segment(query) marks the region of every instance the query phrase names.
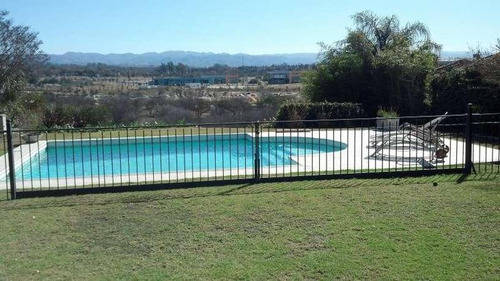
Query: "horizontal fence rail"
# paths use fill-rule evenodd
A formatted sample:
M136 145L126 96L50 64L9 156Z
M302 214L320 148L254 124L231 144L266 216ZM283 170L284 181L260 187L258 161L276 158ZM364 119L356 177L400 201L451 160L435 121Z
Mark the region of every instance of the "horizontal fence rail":
M469 114L414 116L392 118L370 118L322 120L267 121L261 122L188 124L171 126L33 130L11 129L10 124L2 136L2 155L0 161L0 187L10 199L34 196L153 189L266 181L324 178L378 177L443 173L466 173L477 170L499 173L500 143L500 113L484 114Z

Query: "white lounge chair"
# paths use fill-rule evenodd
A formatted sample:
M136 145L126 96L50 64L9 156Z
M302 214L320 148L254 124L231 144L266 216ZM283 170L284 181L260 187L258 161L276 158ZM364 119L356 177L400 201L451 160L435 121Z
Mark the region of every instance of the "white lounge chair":
M374 135L370 137L368 148L374 148L375 150L369 157L374 157L381 153L384 149L388 149L401 147L404 149L419 149L417 148L428 150L431 152L432 156L431 162L444 159L449 151L449 147L445 145L439 134L436 130L436 128L440 122L446 118L447 113L441 116L440 116L421 126L413 125L409 123L405 123L400 126L396 132L392 132Z

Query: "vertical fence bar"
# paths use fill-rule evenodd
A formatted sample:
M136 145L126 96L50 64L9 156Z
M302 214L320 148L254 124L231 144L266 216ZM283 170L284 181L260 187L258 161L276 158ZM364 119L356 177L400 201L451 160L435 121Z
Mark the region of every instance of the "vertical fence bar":
M471 173L472 167L472 108L471 110L472 105L473 104L469 103L467 109L465 133L466 140L465 163L464 174L468 175Z
M245 123L244 128L244 141L245 139L244 146L244 156L245 154L244 163L244 177L245 179L248 178L247 173L248 164L247 157L248 156L247 151L247 126Z
M15 200L17 197L17 193L15 175L14 157L13 156L12 128L11 121L7 119L6 123L7 129L7 138L8 160L9 170L10 188L10 192L11 200Z
M6 187L5 190L6 194L6 198L9 199L10 191L8 187L9 187L9 177L7 177L8 157L7 152L8 154L7 145L7 140L6 131L3 131L1 132L2 140L3 156L5 171L4 183ZM6 128L1 128L4 130L6 130Z
M254 142L255 146L254 159L254 180L258 181L260 178L260 147L259 143L260 127L260 123L255 121L254 125L255 131Z
M19 146L18 146L20 154L20 157L18 157L22 160L24 155L25 155L23 151L23 133L25 132L18 132L18 140ZM25 168L21 160L20 173L21 178L20 183L21 183L20 187L21 191L24 191L25 187ZM17 191L18 185L17 187L16 185L16 193Z

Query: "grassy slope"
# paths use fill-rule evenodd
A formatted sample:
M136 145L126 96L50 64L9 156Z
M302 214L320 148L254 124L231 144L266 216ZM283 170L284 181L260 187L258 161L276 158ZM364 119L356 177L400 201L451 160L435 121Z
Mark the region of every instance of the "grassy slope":
M368 279L372 280L403 279L465 279L497 279L500 273L500 189L498 174L458 184L454 176L376 180L354 180L314 181L144 192L0 201L0 279L24 280L93 279L113 280L118 279L144 280L181 279L281 279L286 280L315 279ZM432 182L440 182L436 188Z

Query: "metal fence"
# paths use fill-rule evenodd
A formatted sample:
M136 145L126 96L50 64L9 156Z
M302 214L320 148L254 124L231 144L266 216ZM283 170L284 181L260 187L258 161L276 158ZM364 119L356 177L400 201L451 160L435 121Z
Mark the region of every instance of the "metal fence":
M223 184L308 179L382 177L444 173L469 173L475 169L482 169L499 174L500 142L500 113L488 114L468 114L402 117L389 119L369 118L325 120L273 121L246 123L228 123L143 127L137 127L31 130L13 130L9 122L2 139L3 152L0 161L0 187L9 199L49 195L127 191Z

